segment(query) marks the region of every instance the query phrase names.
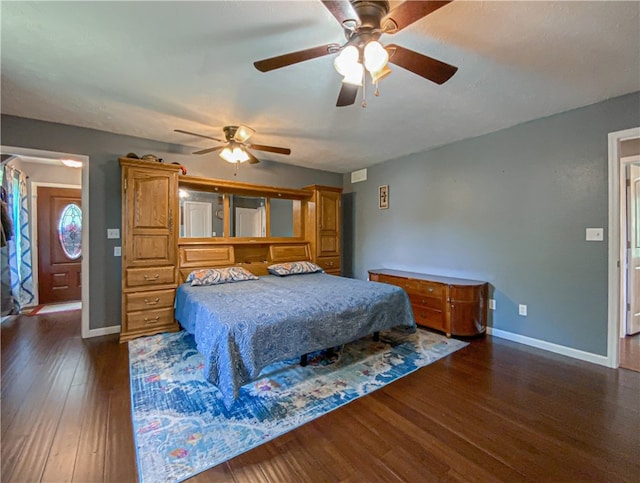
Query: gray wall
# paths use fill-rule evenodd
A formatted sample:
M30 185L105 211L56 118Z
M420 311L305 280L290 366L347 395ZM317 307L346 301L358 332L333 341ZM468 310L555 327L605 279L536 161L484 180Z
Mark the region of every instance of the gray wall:
M494 328L605 356L607 341L607 242L585 242L585 227L608 227L608 133L640 126L640 92L492 133L369 167L367 181L351 185L349 174L343 178L354 223L351 240L345 241L345 247L352 244L353 274L365 280L369 268L392 268L489 281L498 309L490 314L489 325ZM389 185L389 210L378 210L378 185ZM518 304L528 304L528 317L518 316ZM348 252L344 263L350 264Z
M119 228L121 224L121 206L119 157L131 152L141 155L151 153L163 158L165 162L179 162L187 168L189 175L201 176L291 188L299 188L310 184L342 185L342 176L338 174L303 168L267 161L254 166L241 166L236 177L232 165L223 161L216 155L195 156L187 154L193 150L176 145L60 124L2 115L0 133L3 145L85 155L89 157L89 213L87 219L90 229L90 329L120 325L121 275L121 259L113 257L113 247L120 244L121 240L106 240L106 228Z

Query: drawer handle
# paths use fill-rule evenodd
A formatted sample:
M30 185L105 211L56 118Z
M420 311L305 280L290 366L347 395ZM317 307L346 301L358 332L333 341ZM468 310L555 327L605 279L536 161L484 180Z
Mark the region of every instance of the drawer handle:
M150 320L149 318L145 317L144 320L147 323L151 322L155 322L159 321L160 316L156 316L156 317Z
M427 316L427 314L423 312L419 315L423 318L426 318Z
M144 275L144 279L148 281L149 280L157 280L159 278L159 274L155 274L155 276L151 277L147 276L149 275Z
M426 300L425 299L421 299L422 303L425 304L426 304Z
M327 262L328 267L329 266L333 266L334 263L332 261L328 261L330 262Z
M428 288L429 293L430 292L433 292L433 288Z
M152 300L152 302L147 299L144 299L145 304L150 305L155 305L159 303L159 299L157 296L153 302Z

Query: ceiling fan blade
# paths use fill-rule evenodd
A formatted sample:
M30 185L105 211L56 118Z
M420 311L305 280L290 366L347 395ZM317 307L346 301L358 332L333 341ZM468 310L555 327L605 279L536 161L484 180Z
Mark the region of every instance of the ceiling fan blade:
M399 5L388 13L382 20L381 24L388 29L386 25L390 20L396 27L391 29L389 33L395 33L449 3L453 0L444 0L442 1L430 0L424 1L406 1Z
M249 164L256 164L260 163L260 160L247 150L245 150L249 157L249 161L248 159Z
M263 145L251 144L249 147L256 150L281 154L288 155L291 153L291 149L287 148L276 147Z
M348 20L352 20L357 23L359 21L359 17L350 1L346 0L333 1L329 0L322 0L323 5L327 8L332 15L336 18L341 25L344 25L344 22Z
M266 72L308 60L320 57L331 53L330 48L336 47L334 43L321 46L315 47L278 56L254 62L255 67L262 72Z
M226 146L216 146L218 147L204 149L199 151L194 152L191 154L195 154L197 155L201 154L205 154L219 150L221 150Z
M458 68L454 66L394 44L385 47L392 51L395 49L395 53L390 57L389 62L397 65L437 84L442 84L448 80L454 75Z
M174 129L175 132L191 135L200 137L220 142L225 142L225 141L212 137L191 132L178 129Z
M242 125L237 128L233 137L234 140L240 143L246 142L255 132L255 130L246 126Z
M358 86L352 85L353 84L342 83L341 89L337 101L336 106L339 107L346 106L354 104L357 96L358 90Z

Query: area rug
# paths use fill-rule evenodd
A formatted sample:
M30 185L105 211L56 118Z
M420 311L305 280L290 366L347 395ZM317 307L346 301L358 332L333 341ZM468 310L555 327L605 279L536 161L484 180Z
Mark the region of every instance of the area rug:
M198 352L192 336L183 331L141 338L129 342L130 377L132 404L132 416L139 478L141 482L178 482L217 465L277 437L299 426L386 385L467 345L467 343L418 329L415 334L383 332L378 343L368 338L344 346L339 355L325 364L321 363L300 367L298 358L270 365L262 371L260 379L241 388L239 399L227 410L217 389L203 378L204 359Z
M58 312L76 310L80 310L82 306L82 302L80 300L75 302L64 303L45 305L39 305L29 312L29 315L39 315Z

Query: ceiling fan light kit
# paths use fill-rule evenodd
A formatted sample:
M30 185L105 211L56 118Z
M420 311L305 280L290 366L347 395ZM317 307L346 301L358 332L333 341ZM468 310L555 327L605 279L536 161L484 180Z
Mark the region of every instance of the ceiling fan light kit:
M238 165L247 161L251 164L257 164L261 161L251 153L250 149L286 155L291 153L291 149L278 147L248 143L249 138L255 133L255 130L247 126L239 125L230 125L224 127L225 140L184 130L176 129L174 131L179 133L191 135L219 142L224 144L210 148L203 149L195 152L192 154L205 154L217 151L220 151L219 155L223 160L236 165L236 173Z
M378 39L384 34L394 34L452 1L444 0L405 1L391 10L388 0L321 0L324 5L340 24L344 31L347 41L343 46L333 43L254 62L254 66L262 72L266 72L323 56L338 53L334 61L335 70L344 77L336 106L345 106L354 104L357 96L358 88L363 86L363 96L362 107L366 106L364 99L364 80L367 72L376 88L375 95L379 96L378 83L392 72L387 64L392 63L435 83L442 84L452 77L457 71L456 67L397 45L383 46Z

